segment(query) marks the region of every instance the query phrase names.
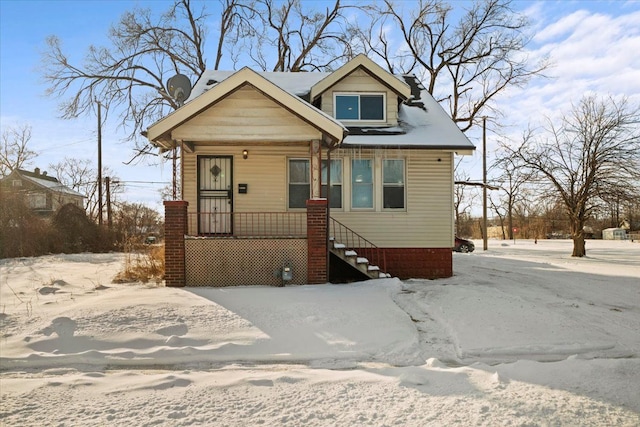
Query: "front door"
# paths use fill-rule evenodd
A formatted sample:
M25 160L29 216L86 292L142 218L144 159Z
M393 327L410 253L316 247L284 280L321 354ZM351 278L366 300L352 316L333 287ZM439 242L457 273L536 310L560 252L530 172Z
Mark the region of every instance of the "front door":
M198 156L198 190L199 234L232 234L233 189L232 176L232 156Z

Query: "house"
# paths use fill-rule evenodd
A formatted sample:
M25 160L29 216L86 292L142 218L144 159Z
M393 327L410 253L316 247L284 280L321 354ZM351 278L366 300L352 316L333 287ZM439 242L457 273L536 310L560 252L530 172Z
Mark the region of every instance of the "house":
M454 155L471 155L475 148L431 95L411 76L394 76L361 54L333 72L255 72L247 67L235 72L212 71L202 74L185 105L149 127L146 136L161 152L180 147L182 201L165 201L165 246L167 286L215 286L296 283L324 283L354 273L353 279L394 275L401 278L434 278L452 276Z
M11 192L20 194L24 196L26 204L36 213L45 216L51 215L61 206L71 203L83 209L84 196L80 193L67 187L61 183L54 177L48 175L46 171L41 172L39 168L35 168L33 172L20 169L15 169L8 175L0 180L0 186L4 192L11 193Z
M626 240L627 238L627 230L623 228L608 228L602 230L602 239L605 240Z

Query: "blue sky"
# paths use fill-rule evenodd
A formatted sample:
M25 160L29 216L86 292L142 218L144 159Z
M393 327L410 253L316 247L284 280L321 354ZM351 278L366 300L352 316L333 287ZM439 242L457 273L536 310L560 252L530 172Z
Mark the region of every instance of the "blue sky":
M544 116L552 117L567 109L585 93L620 96L625 95L640 104L640 1L564 1L515 1L514 7L531 17L536 34L527 53L533 58L549 55L554 65L547 73L551 78L533 80L527 88L511 90L499 99L499 108L510 113L504 119L503 133L514 137L531 123L542 122ZM169 3L163 0L145 1L28 1L0 0L0 124L2 128L18 124L32 125L32 137L29 147L40 154L31 166L46 170L49 164L62 160L65 156L95 159L97 155L96 119L92 117L70 120L57 119L57 100L44 96L45 87L38 71L41 52L45 49L45 38L50 35L58 36L73 60L80 60L90 44L103 45L110 25L118 20L122 13L136 5L164 11ZM130 201L143 202L160 209L159 184L146 184L138 181L168 182L171 178L171 165L123 165L132 156L130 146L121 141L125 133L115 128L115 123L107 123L103 131L103 164L109 167L126 183L123 198ZM464 165L472 179L481 179L481 152L466 159ZM488 153L495 149L497 136L490 138ZM470 133L469 138L479 146L478 134Z

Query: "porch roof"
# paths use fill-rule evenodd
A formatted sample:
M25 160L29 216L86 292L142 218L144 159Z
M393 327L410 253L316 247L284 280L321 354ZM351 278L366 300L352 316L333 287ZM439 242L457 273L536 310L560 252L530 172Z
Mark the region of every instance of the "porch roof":
M189 100L186 104L149 127L146 135L148 139L162 150L167 150L174 147L174 142L172 136L172 131L189 120L202 112L238 89L247 85L251 86L267 97L321 132L326 142L332 145L340 144L348 130L340 122L314 107L297 96L279 86L258 73L244 66L244 68L227 76L201 95Z

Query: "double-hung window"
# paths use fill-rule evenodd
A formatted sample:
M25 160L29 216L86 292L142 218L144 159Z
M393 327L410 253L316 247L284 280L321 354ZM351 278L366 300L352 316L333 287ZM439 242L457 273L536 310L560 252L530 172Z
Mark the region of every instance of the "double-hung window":
M337 94L334 96L335 118L339 120L352 121L385 121L385 95L382 93L372 93L350 94Z
M330 202L329 204L331 208L342 208L342 160L338 159L332 159L330 171L329 170L331 184L330 193ZM327 198L327 160L322 160L322 181L321 196Z
M351 191L352 195L351 206L355 209L371 209L374 207L373 192L373 161L370 159L353 159L351 163Z
M405 174L404 159L391 159L382 161L383 168L383 208L388 209L405 209Z
M306 202L310 197L310 165L308 159L289 159L289 166L288 181L289 197L288 204L289 208L306 208Z

